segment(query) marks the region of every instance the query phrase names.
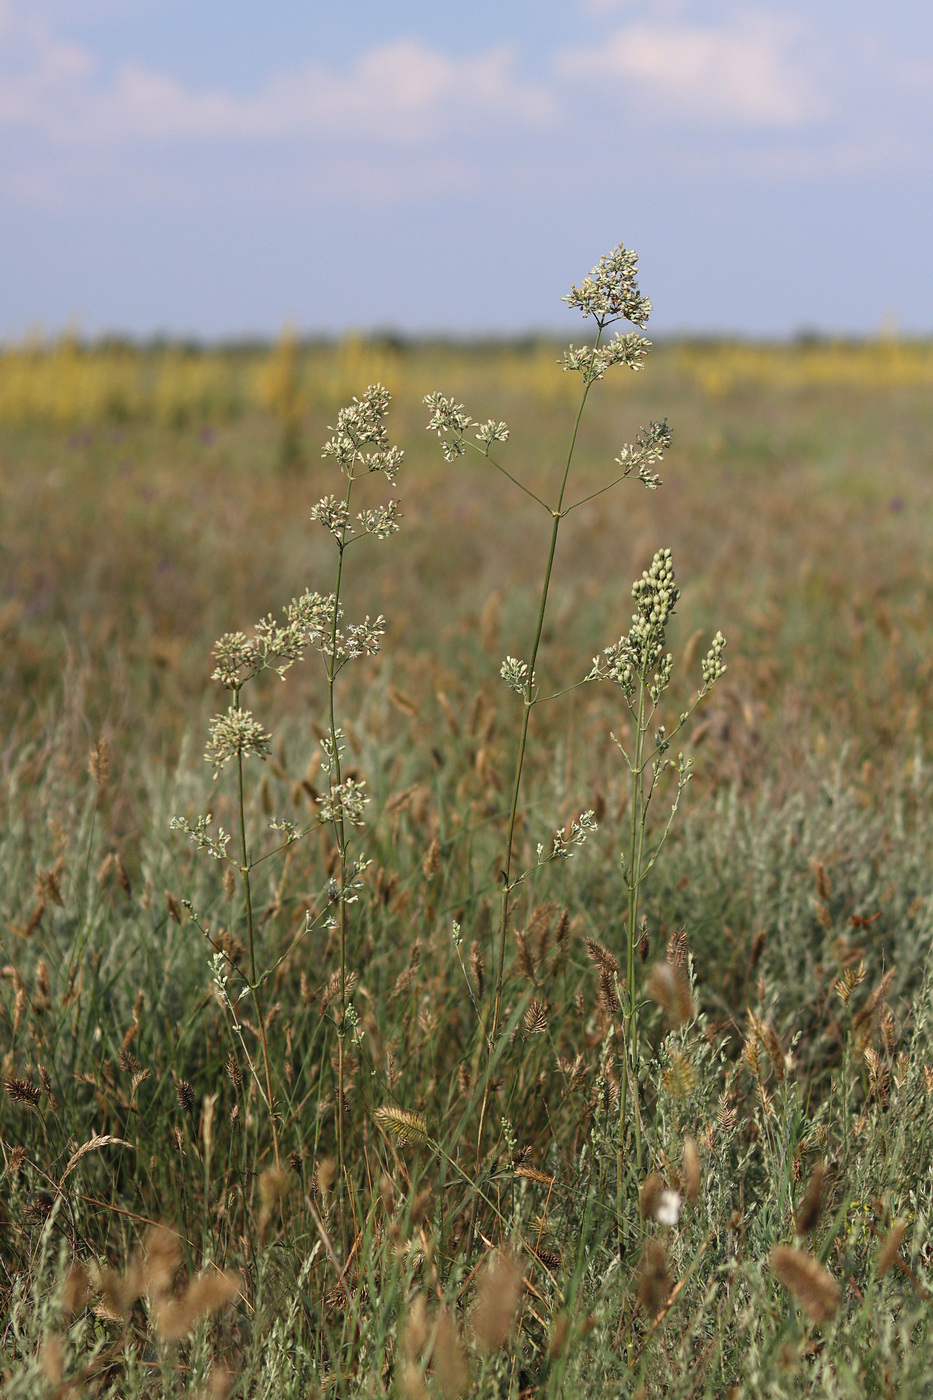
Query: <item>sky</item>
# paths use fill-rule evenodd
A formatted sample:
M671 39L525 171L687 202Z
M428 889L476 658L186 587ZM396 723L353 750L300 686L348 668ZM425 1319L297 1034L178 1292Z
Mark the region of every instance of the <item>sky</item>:
M215 338L275 334L287 323L306 334L384 331L471 334L579 330L560 298L615 243L637 249L654 332L764 336L933 332L933 8L926 0L776 0L739 4L707 0L340 0L0 0L0 339L12 340L35 330Z

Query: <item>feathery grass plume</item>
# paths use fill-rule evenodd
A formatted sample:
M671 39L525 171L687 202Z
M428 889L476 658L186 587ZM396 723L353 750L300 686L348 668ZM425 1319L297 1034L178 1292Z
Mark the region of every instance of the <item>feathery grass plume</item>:
M173 1293L175 1278L183 1260L181 1242L177 1232L164 1224L149 1228L144 1241L144 1273L145 1287L153 1298L165 1298Z
M671 1290L671 1285L667 1252L660 1240L650 1239L646 1243L637 1270L637 1290L640 1303L647 1316L653 1318L659 1313L668 1300Z
M44 1014L51 1008L49 967L47 962L44 958L40 958L36 967L33 1000L33 1011L38 1015Z
M393 1137L400 1145L427 1145L429 1138L427 1122L423 1116L412 1111L389 1105L377 1108L373 1113L374 1119L385 1132Z
M517 952L517 960L519 967L525 978L534 985L536 981L536 970L533 956L525 932L521 930L515 930L515 937Z
M690 984L683 967L664 960L653 965L648 977L646 990L651 998L663 1009L671 1026L677 1029L693 1019L695 1011Z
M88 773L98 787L103 788L109 780L111 769L111 759L109 747L105 738L100 736L89 751L87 763Z
M132 890L130 879L121 855L116 849L113 853L113 867L116 873L118 883L125 896L129 898L131 896Z
M898 1260L900 1248L907 1229L907 1221L903 1219L898 1219L893 1222L891 1227L881 1244L876 1255L875 1268L878 1277L884 1277L894 1266Z
M701 1185L701 1167L698 1150L695 1140L690 1136L686 1136L683 1142L681 1184L684 1197L692 1206L698 1198Z
M563 1353L570 1334L570 1317L566 1311L561 1311L553 1319L548 1341L547 1356L549 1362L553 1362Z
M643 1219L653 1219L655 1215L655 1210L665 1188L663 1179L658 1172L651 1172L642 1184L639 1190L639 1208Z
M838 1308L842 1296L840 1286L829 1271L812 1256L790 1246L778 1244L774 1247L770 1256L771 1269L815 1324L829 1320Z
M471 1314L471 1327L478 1346L488 1352L500 1350L507 1342L518 1314L523 1292L523 1282L521 1270L513 1254L496 1250L488 1259L481 1276L476 1303Z
M243 1294L243 1282L238 1274L217 1270L202 1274L190 1281L179 1299L161 1298L153 1303L152 1316L156 1333L163 1342L179 1342L193 1332L200 1322Z
M435 1326L434 1342L431 1355L431 1364L441 1394L445 1400L458 1400L470 1391L472 1383L468 1359L454 1318L449 1307L440 1307Z
M795 1217L795 1233L801 1237L813 1233L819 1221L822 1210L822 1194L826 1171L825 1165L821 1162L817 1162L812 1170L805 1193Z
M621 1004L616 991L614 975L604 966L600 966L599 970L598 993L598 1003L600 1008L607 1017L614 1017L621 1009Z
M477 986L477 996L480 1001L483 997L485 984L484 972L485 968L483 954L480 944L475 940L471 943L469 959L470 964Z
M868 973L863 960L856 968L846 968L844 974L835 984L835 991L844 1007L848 1008L852 994L865 978Z
M519 1178L529 1180L551 1188L556 1184L556 1179L553 1175L532 1167L524 1165L517 1165L514 1170L514 1175Z
M38 1109L42 1090L30 1080L22 1077L11 1077L6 1080L5 1087L7 1093L12 1102L24 1104L33 1109Z
M533 1035L546 1033L548 1026L548 1008L546 1004L537 999L533 999L524 1013L523 1022L523 1035L525 1039Z
M695 1068L688 1058L682 1052L674 1050L670 1055L670 1065L665 1070L663 1076L665 1088L672 1098L680 1100L689 1097L697 1086L697 1076Z
M113 1135L93 1133L91 1138L76 1149L70 1158L60 1179L59 1184L61 1186L84 1157L89 1153L98 1151L105 1147L114 1145L126 1147L132 1149L134 1145L128 1141Z
M594 938L587 937L585 943L588 955L601 969L611 975L619 973L620 969L619 960L606 948Z
M176 1095L179 1106L184 1113L189 1114L193 1111L195 1100L194 1091L192 1085L186 1080L181 1079L176 1083Z
M432 880L437 871L440 863L441 848L439 840L435 837L431 842L422 860L422 872L425 880Z
M831 884L824 866L821 861L815 860L812 867L817 891L819 898L825 901L829 901L832 896L832 891Z

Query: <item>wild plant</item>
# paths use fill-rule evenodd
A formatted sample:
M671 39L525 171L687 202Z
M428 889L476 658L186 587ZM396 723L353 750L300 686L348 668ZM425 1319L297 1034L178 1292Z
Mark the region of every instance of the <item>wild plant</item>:
M424 399L432 411L428 427L439 435L445 460L452 463L469 449L486 459L550 518L551 526L534 627L526 657L506 656L500 676L522 702L503 848L492 1007L482 1028L487 1047L484 1087L476 1138L477 1167L484 1152L484 1135L502 1020L502 996L508 933L517 889L542 865L571 856L597 827L592 808L537 848L537 863L516 870L516 836L533 709L561 698L574 685L542 695L537 672L561 524L573 512L610 491L633 474L651 491L662 484L655 468L672 442L667 420L652 422L619 451L609 483L574 499L570 482L580 427L590 392L615 366L641 371L652 342L635 331L604 338L609 328L623 319L643 331L651 314L651 301L638 290L636 253L620 244L562 299L596 325L593 344L569 347L562 358L563 371L580 374L582 388L555 495L548 501L492 454L510 438L505 422L473 420L462 405L436 391ZM640 1077L639 1020L642 992L638 984L636 955L640 891L661 853L690 773L690 759L665 757L695 708L726 670L722 658L726 639L717 631L702 667L702 687L670 731L656 721L658 706L671 681L673 658L666 648L667 627L678 598L670 549L661 549L631 591L637 605L630 630L598 657L582 683L606 678L617 685L631 717L632 735L628 749L615 738L629 772L629 831L620 862L627 893L621 1104L619 1128L619 1190L622 1182L622 1139L627 1130L628 1085ZM649 810L664 774L676 773L676 789L667 820L652 844L648 822ZM642 1155L640 1115L636 1105L632 1119L639 1169Z
M211 814L199 817L194 826L182 816L171 822L209 856L227 864L241 880L249 972L235 997L227 984L239 971L229 952L201 928L213 948L214 981L267 1110L277 1169L281 1165L274 1069L268 1048L263 984L313 926L311 915L287 951L260 971L251 873L258 865L302 838L317 825L331 828L336 856L326 888L326 925L338 933L339 972L332 999L337 1060L336 1131L338 1168L341 1184L345 1175L345 1038L359 1021L348 1001L347 939L349 906L357 902L369 860L362 854L351 859L352 831L364 825L365 783L344 772L345 735L339 719L336 681L348 662L378 653L386 624L382 615L347 626L342 625L346 554L351 545L367 537L382 541L397 531L399 513L397 500L352 513L354 489L360 479L381 472L394 485L404 454L389 443L385 420L391 395L379 384L339 412L332 437L324 445L322 455L337 461L345 482L340 496L324 496L312 509L310 518L326 530L336 549L335 587L326 595L308 590L288 605L281 625L271 616L262 619L248 638L243 632L225 633L214 646L214 678L232 694L227 711L213 718L205 757L213 766L215 780L228 763L234 764L236 780L237 857L227 854L232 837L221 828L211 835ZM269 669L281 678L309 649L319 653L326 687L326 732L320 740L328 788L318 807L317 822L303 829L289 819L273 817L269 828L285 837L278 845L256 856L248 840L244 759L252 755L264 760L270 752L271 735L240 700L245 686ZM258 1069L249 1053L236 1010L236 1004L245 996L253 998L262 1064Z

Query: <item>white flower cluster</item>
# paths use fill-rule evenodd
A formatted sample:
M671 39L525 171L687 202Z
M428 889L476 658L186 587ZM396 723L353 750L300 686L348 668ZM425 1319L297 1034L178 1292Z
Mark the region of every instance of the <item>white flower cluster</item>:
M500 675L510 689L520 694L525 694L529 678L529 668L527 663L511 656L507 656L500 668ZM533 689L534 683L534 677L532 674L531 683Z
M335 434L323 447L321 456L337 458L347 475L351 477L377 471L385 472L390 481L394 480L403 456L399 449L389 447L387 431L384 420L392 396L381 384L368 386L361 399L354 398L351 404L339 410L336 427L330 430ZM364 447L376 447L376 452L366 454Z
M319 808L319 819L322 824L341 821L359 827L365 826L364 809L370 799L363 791L366 782L360 782L348 777L343 783L333 785L321 800Z
M374 538L382 540L397 532L399 528L398 521L401 514L398 501L390 500L385 506L368 509L360 513L357 518L365 532L371 534Z
M271 736L250 711L231 705L224 714L216 715L211 722L205 760L213 765L215 779L228 761L239 756L253 754L264 760L270 752Z
M636 371L642 368L647 354L651 348L651 341L634 333L618 335L606 344L598 347L589 346L569 347L559 362L565 372L569 370L580 372L586 385L602 379L609 368L619 363Z
M211 837L206 830L213 820L212 813L197 818L196 826L192 827L185 818L176 816L171 819L170 829L183 831L199 850L204 850L212 857L219 860L227 858L227 846L232 838L222 827L218 828L217 837Z
M573 847L582 847L590 834L598 830L593 809L582 813L579 818L571 822L569 835L566 828L559 829L554 835L550 854L546 858L547 860L566 859L573 855ZM538 861L544 862L544 844L539 844L537 848Z
M621 244L601 258L599 263L583 281L580 287L572 286L569 294L562 299L572 308L579 309L584 317L593 316L601 326L623 317L641 328L647 323L652 309L650 299L641 295L637 288L638 259L634 250L627 250Z
M488 456L493 442L507 442L509 435L508 425L491 419L481 425L469 416L464 407L437 391L425 396L423 402L433 410L427 426L427 431L436 431L440 439L444 458L448 463L465 454L466 447L466 434L470 428L476 428L475 437L484 454Z
M349 510L345 501L341 501L331 495L321 499L311 510L310 519L321 523L339 542L343 543L348 531L352 534L352 529L350 525Z
M663 459L664 451L670 448L672 437L666 418L660 422L651 422L648 430L643 430L638 433L634 444L625 444L615 461L621 467L626 477L636 472L638 477L648 489L656 489L661 483L660 477L650 471L650 467Z

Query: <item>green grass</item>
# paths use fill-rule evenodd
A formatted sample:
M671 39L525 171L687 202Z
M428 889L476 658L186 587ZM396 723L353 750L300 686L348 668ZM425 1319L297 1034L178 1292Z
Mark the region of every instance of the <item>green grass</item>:
M262 1061L251 999L238 1003L242 1041L212 988L206 930L236 960L248 936L236 884L168 827L175 813L236 829L236 793L201 760L210 717L227 705L207 660L215 637L250 624L305 588L330 590L334 560L310 507L337 486L334 464L316 459L337 407L324 390L302 417L303 465L282 472L276 423L255 407L220 425L94 424L79 435L29 424L1 429L3 645L1 1041L4 1080L26 1081L0 1099L0 1282L4 1395L368 1395L919 1396L929 1393L932 1050L928 1025L933 776L930 772L930 402L925 389L741 388L707 401L670 346L654 353L642 375L597 384L583 426L574 478L581 495L603 483L621 444L651 418L670 417L675 439L655 494L629 482L563 523L538 671L549 690L575 681L630 622L630 585L661 545L672 548L683 593L672 628L674 718L697 682L681 665L695 631L727 633L729 672L694 721L696 775L643 900L651 964L688 953L697 1018L673 1030L655 1005L642 1013L641 1164L635 1154L630 1093L620 1169L619 1018L606 1003L587 938L625 962L627 897L619 866L629 815L626 772L609 736L626 718L613 687L586 687L533 712L515 862L585 808L596 808L600 830L570 861L542 867L516 890L505 947L501 1037L489 1056L483 1037L495 991L504 838L520 702L498 679L501 658L528 652L548 524L483 460L442 463L419 398L437 387L512 428L501 460L541 493L553 490L574 410L564 387L548 398L521 371L521 351L415 347L392 358L390 437L404 447L401 535L348 562L346 616L387 615L383 653L350 666L338 684L348 763L373 797L357 848L373 861L346 925L346 961L363 1039L346 1050L345 1176L335 1175L339 934L325 918L336 847L324 828L251 873L258 967L276 967L262 988L283 1170L277 1173L268 1111L245 1056ZM268 761L247 763L249 842L266 841L271 814L311 824L326 785L315 756L329 725L322 668L311 663L256 681L249 702L275 736ZM781 1243L812 1253L837 1280L838 1305L822 1322L783 1287L769 1261ZM157 1221L176 1231L181 1251L168 1270L191 1332L174 1341L153 1259L138 1291L122 1283ZM185 1279L236 1274L236 1297L202 1318ZM676 1226L640 1213L650 1173L684 1197ZM797 1239L795 1221L817 1162L825 1165L818 1222ZM105 783L88 774L88 752L103 737L111 757ZM405 1143L379 1125L383 1108L412 1115ZM477 1152L486 1078L493 1088ZM532 1000L547 1020L529 1033Z

